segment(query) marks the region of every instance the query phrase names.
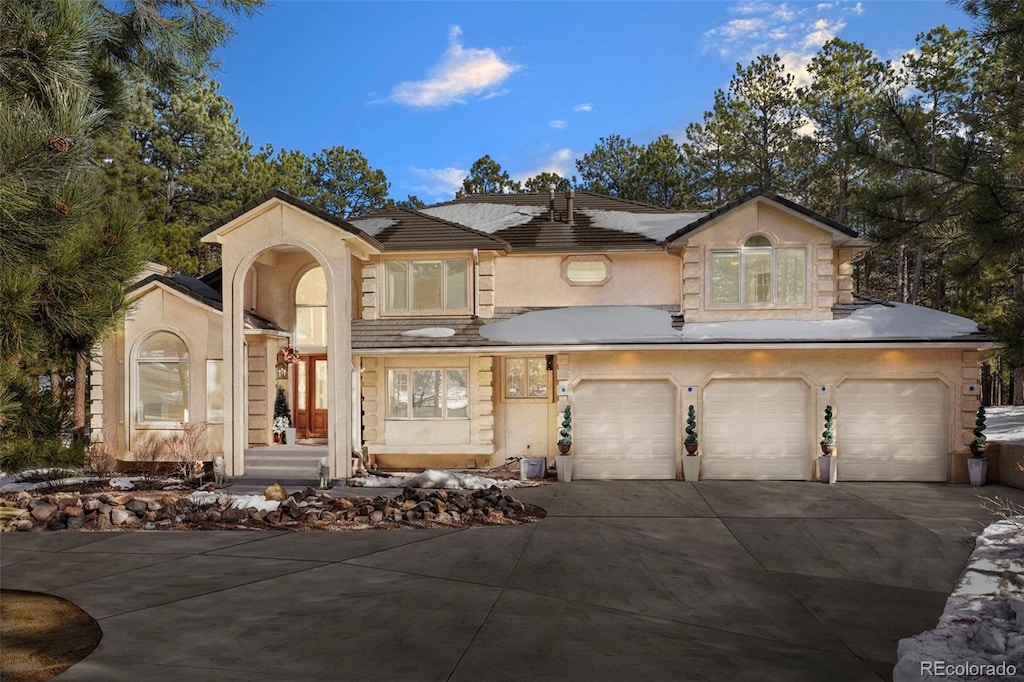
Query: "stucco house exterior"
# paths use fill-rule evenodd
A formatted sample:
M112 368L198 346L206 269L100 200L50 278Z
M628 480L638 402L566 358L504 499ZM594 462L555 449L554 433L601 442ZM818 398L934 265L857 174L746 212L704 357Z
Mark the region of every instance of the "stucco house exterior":
M352 474L352 452L364 447L379 468L492 467L521 456L554 456L559 409L568 401L574 407L574 478L678 478L687 407L695 405L703 457L702 479L813 479L825 405L835 411L839 480L962 481L979 392L978 353L993 344L970 320L915 306L868 301L853 292L853 264L869 246L854 230L773 194L756 193L712 211L680 212L586 192L471 196L418 210L395 208L345 221L276 190L206 229L202 241L220 247L223 267L200 280L153 270L133 288L134 310L93 361L93 437L129 460L141 438L181 431L186 423L205 423L210 453L224 454L231 476L244 475L248 458L273 452L272 417L276 386L285 387L300 441L326 447L333 477ZM297 363L283 364L281 350L291 344L301 353Z

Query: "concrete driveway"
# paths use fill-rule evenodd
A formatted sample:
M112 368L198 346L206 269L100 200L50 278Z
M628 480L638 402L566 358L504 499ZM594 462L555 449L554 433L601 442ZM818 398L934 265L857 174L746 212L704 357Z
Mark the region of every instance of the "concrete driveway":
M0 539L1 586L47 592L71 599L98 620L105 636L93 654L57 678L64 680L736 680L889 680L899 638L933 627L973 545L970 537L989 517L979 506L975 488L937 484L867 483L830 486L799 482L617 482L564 483L519 491L518 497L546 508L549 516L539 524L448 531L418 530L321 533L231 532L6 533ZM984 491L1024 502L1024 491L989 485Z

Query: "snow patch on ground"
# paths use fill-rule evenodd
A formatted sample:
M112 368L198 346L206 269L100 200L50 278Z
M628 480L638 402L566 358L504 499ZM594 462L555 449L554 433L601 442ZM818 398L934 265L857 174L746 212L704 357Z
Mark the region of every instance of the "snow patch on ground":
M397 224L398 220L386 217L370 217L366 218L352 219L347 221L358 228L371 236L375 236L387 228Z
M463 225L479 231L491 234L504 229L524 224L545 212L548 208L540 206L525 206L490 203L461 203L420 209L420 212L445 220Z
M976 546L955 589L949 597L937 628L900 641L898 649L898 661L893 674L894 682L929 679L921 674L921 661L942 661L951 666L966 664L978 666L994 666L1014 664L1017 669L1005 679L1021 679L1016 674L1024 674L1024 516L997 522L987 527L977 538ZM943 676L947 680L994 679L983 671L961 676Z
M243 509L251 508L270 512L279 509L280 501L268 500L261 494L250 494L248 495L228 495L229 502L227 506L230 508ZM204 506L213 505L222 497L223 493L204 491L195 491L186 498L193 504Z
M624 343L631 342L646 343L657 342L674 343L679 341L679 335L671 326L671 315L665 311L639 306L589 306L535 311L526 313L504 321L484 325L480 330L481 336L491 340L515 343Z
M36 482L20 481L24 477L36 474L45 474L52 470L43 468L26 470L13 474L0 476L0 492L14 492L34 490L67 485L73 485L104 480L102 476L76 476ZM109 479L109 483L112 487L123 490L128 490L134 488L134 481L140 480L141 477L117 477Z
M589 217L594 227L638 234L657 241L662 242L675 232L705 216L707 212L649 213L638 213L623 211L612 211L597 209L585 209L578 209L580 213Z
M455 329L444 327L428 327L426 328L414 329L401 332L401 336L410 337L435 338L447 338L455 335Z
M990 440L1008 442L1017 442L1024 443L1024 406L1003 406L999 407L986 407L986 424L985 435Z
M406 487L430 489L453 489L474 490L485 489L494 486L501 488L510 488L519 487L519 481L513 480L499 480L471 474L441 470L428 470L421 473L405 476L393 476L389 477L371 476L348 479L353 486L384 488L388 487L399 488Z

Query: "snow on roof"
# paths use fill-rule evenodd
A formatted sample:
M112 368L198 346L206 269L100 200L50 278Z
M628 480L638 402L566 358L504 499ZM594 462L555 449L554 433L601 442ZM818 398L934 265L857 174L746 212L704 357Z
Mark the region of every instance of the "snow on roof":
M436 338L447 338L455 335L455 329L444 327L427 327L400 332L402 336L411 337Z
M855 341L888 340L941 340L978 332L977 324L966 318L914 305L905 304L869 305L855 311L846 319L819 321L762 320L704 323L686 323L680 333L682 339L688 341Z
M420 209L420 212L463 225L479 231L491 234L504 229L524 224L548 210L542 206L526 206L491 203L458 203Z
M577 210L590 218L594 227L633 233L661 242L675 232L705 216L707 212L640 213L583 208Z
M510 319L485 325L480 330L481 336L491 340L512 343L661 343L751 341L830 342L904 340L943 340L978 332L977 324L965 318L913 305L891 304L867 306L856 311L845 319L819 321L783 320L760 320L700 323L685 323L681 331L672 328L671 313L653 308L634 306L599 306L564 308L529 312Z
M385 229L398 223L397 219L386 217L368 217L366 218L349 219L348 222L357 227L364 232L372 236L376 236Z
M635 306L591 306L532 311L504 321L488 324L480 328L480 335L491 340L515 343L620 343L635 342L642 343L663 342L670 343L679 341L678 333L671 327L671 316L668 312L651 308Z
M984 434L989 440L1019 443L1024 443L1024 406L999 406L986 408L987 424Z

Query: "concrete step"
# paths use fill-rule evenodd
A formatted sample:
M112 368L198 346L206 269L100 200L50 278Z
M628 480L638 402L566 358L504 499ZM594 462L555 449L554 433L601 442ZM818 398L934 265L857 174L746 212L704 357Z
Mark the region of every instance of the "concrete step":
M318 482L318 467L320 459L328 456L326 448L320 447L296 445L276 445L272 447L246 449L245 454L245 466L246 478L274 481L294 481L303 483Z

